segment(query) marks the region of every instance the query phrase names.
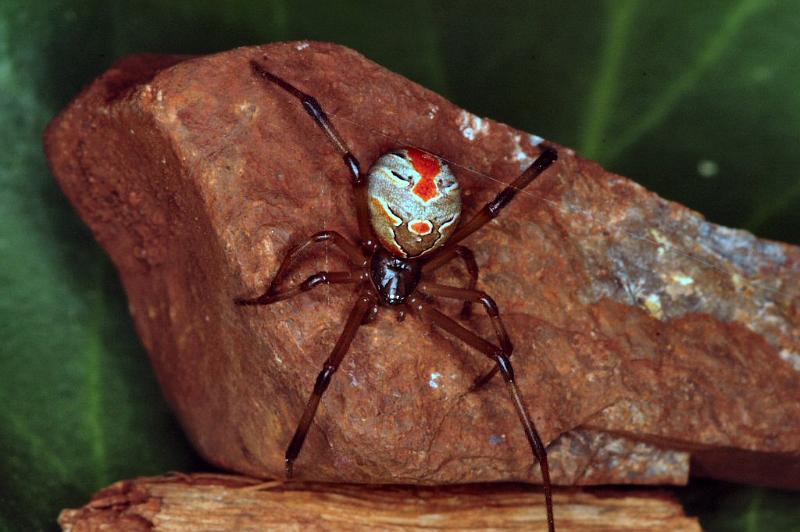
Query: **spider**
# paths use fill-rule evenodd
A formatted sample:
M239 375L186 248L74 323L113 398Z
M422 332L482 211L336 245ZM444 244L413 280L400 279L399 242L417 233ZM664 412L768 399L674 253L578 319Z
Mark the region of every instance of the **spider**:
M467 222L460 225L461 203L459 183L442 158L414 147L400 147L382 155L364 176L357 160L316 99L265 68L255 60L249 64L255 76L282 89L297 99L341 156L350 174L354 193L360 242L358 246L336 231L320 231L289 250L266 291L258 297L234 300L237 305L269 305L285 300L324 284L354 284L358 286L358 299L348 317L344 328L318 376L307 404L285 454L286 476L292 477L294 463L300 452L320 401L361 325L373 320L382 306L396 309L400 321L408 313L458 338L494 362L493 368L477 378L469 390L475 391L487 384L499 371L502 375L542 475L549 531L554 531L551 486L545 448L524 404L510 360L513 348L494 299L476 288L479 270L471 249L458 244L496 217L512 199L557 160L557 151L547 146L526 170ZM308 246L326 241L342 250L353 267L350 271L317 272L292 288L278 288L292 264ZM486 340L438 310L431 304L436 296L463 301L461 319L470 318L472 303L480 303L491 320L496 337L496 344ZM456 258L463 260L470 277L467 288L442 285L426 280L427 275Z

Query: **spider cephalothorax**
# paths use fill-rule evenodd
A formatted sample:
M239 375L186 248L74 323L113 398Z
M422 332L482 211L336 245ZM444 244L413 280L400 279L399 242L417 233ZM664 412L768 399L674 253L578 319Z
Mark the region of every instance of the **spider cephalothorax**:
M322 396L342 361L359 327L372 320L381 306L398 309L401 317L408 312L458 338L494 362L493 368L476 379L472 390L478 390L499 372L503 377L534 456L540 465L546 501L548 528L554 530L551 489L545 448L524 405L510 360L513 348L496 304L490 296L476 288L479 270L471 251L458 243L489 222L525 187L555 162L557 154L554 148L545 148L531 165L466 223L458 225L461 211L460 190L455 177L440 157L413 147L401 147L383 155L373 164L366 178L361 172L359 163L315 99L253 61L251 67L256 75L280 87L298 99L340 154L351 175L360 237L360 247L337 232L323 231L312 236L288 252L266 291L258 297L235 300L239 305L266 305L287 299L322 284L356 284L359 295L340 336L317 378L304 412L286 452L286 469L290 477ZM296 258L308 247L318 242L329 242L344 252L353 268L347 271L318 272L292 288L279 287ZM436 309L430 302L437 297L457 299L464 302L462 318L469 318L472 303L480 303L493 324L497 343L491 343ZM426 280L426 275L457 257L463 260L470 276L467 287L446 286Z

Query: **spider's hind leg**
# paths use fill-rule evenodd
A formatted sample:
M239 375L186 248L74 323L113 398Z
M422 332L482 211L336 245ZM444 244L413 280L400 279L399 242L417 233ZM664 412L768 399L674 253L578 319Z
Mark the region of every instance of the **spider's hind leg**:
M355 306L350 313L344 328L331 353L325 362L315 382L312 393L307 402L305 409L285 454L286 473L289 478L293 475L293 465L301 450L321 399L328 386L333 375L338 369L368 311L375 305L375 301L370 297L366 291L362 291Z
M509 358L513 352L513 345L502 320L497 306L493 299L483 291L447 286L426 282L421 282L418 289L427 295L464 300L465 304L473 302L482 304L492 322L498 343ZM498 364L476 379L468 391L473 392L478 390L488 383L500 370Z
M360 163L328 117L319 102L312 96L302 91L284 79L268 70L257 61L250 61L253 73L266 81L273 83L297 99L311 118L326 136L330 143L339 153L351 176L351 182L355 196L356 208L356 213L362 248L373 252L377 246L369 219L369 211L366 191L366 178L360 168Z
M452 260L457 257L462 259L470 277L467 290L475 290L477 284L479 273L479 268L471 250L465 246L455 245L433 258L423 266L423 272L430 273L450 262ZM472 300L465 300L459 316L460 319L467 320L472 316Z
M495 362L502 374L516 411L532 451L534 458L539 462L544 491L548 528L550 532L555 532L552 498L552 488L550 480L546 449L525 406L519 389L516 383L513 367L504 348L496 346L419 299L413 296L407 303L407 308L420 317L424 323L429 323L456 337ZM451 287L443 287L453 290L464 290ZM426 289L431 293L429 284ZM424 288L421 283L420 290Z

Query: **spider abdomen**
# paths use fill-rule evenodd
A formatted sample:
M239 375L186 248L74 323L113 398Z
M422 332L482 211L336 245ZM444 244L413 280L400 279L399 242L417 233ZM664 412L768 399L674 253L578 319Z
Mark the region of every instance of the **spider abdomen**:
M441 247L456 228L461 212L461 197L458 182L446 163L439 157L416 148L403 147L385 154L376 161L369 171L367 188L371 224L382 246L395 256L405 258L416 258Z

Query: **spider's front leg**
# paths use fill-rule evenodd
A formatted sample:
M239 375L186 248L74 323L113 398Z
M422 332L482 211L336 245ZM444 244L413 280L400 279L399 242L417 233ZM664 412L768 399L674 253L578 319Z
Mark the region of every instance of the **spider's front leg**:
M533 454L540 466L544 490L548 528L550 532L555 531L552 503L552 490L546 453L546 449L525 406L520 392L516 384L514 371L508 356L503 347L496 346L467 329L451 318L440 312L422 300L418 297L412 296L408 301L407 306L410 311L419 317L425 323L432 323L446 332L453 335L494 361L502 374L512 399L513 403L530 445ZM431 284L427 284L428 294L432 295ZM456 288L438 286L451 290L465 290ZM419 289L423 288L422 282Z
M360 163L328 117L319 102L312 96L302 91L284 79L268 70L256 61L251 61L250 64L254 74L267 81L276 85L300 101L304 109L326 136L330 143L339 153L351 176L351 182L355 196L356 212L362 248L371 253L377 246L371 226L367 201L366 179L360 168Z
M446 251L448 247L456 244L479 229L499 215L500 211L512 201L518 192L526 187L556 161L558 157L557 151L553 148L547 147L540 154L534 162L510 184L503 189L493 200L489 202L471 219L466 223L460 226L445 245L442 252Z
M422 281L418 286L419 291L430 296L457 299L469 303L480 303L484 308L487 314L490 318L499 344L506 356L510 357L513 352L513 345L500 316L499 310L495 302L489 295L482 291L466 288L454 287L433 283L426 281ZM475 390L478 381L471 387Z

